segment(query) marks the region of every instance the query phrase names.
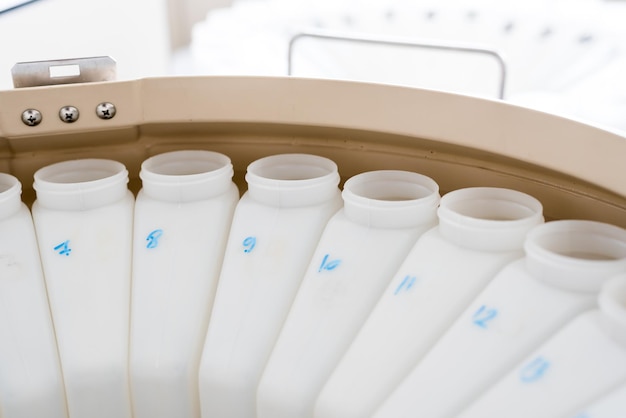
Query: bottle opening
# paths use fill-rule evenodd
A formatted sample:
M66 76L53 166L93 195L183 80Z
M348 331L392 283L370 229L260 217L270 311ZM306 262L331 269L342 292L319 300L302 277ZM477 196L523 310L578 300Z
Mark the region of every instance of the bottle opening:
M158 175L169 176L190 176L200 174L209 173L220 169L230 164L230 159L224 155L218 153L207 151L201 151L178 151L161 154L150 158L142 163L142 169Z
M4 193L12 189L18 185L19 185L19 183L18 179L10 175L2 173L0 173L0 194Z
M33 186L37 194L37 202L43 206L54 209L67 210L85 210L110 204L123 198L127 194L128 172L123 164L116 161L103 159L83 159L79 160L71 160L49 165L38 170L34 175L34 182Z
M472 218L485 220L498 221L511 221L525 219L536 215L536 209L513 201L501 200L493 198L487 198L481 199L453 202L449 206L449 208L461 215Z
M310 166L290 165L284 165L269 167L259 167L256 173L259 176L274 180L280 180L295 181L319 178L328 174L328 171L321 167Z
M352 185L352 192L356 195L369 199L393 202L410 201L423 198L430 196L434 192L438 192L435 186L428 188L423 185L409 182L390 180L383 180L381 181L374 181L367 183L356 184Z
M477 187L461 189L450 192L443 196L438 212L440 223L440 230L443 236L450 241L467 248L484 251L521 251L528 231L535 226L543 222L543 209L541 203L532 196L515 190L500 188Z
M95 168L84 167L80 169L64 172L58 172L56 173L52 172L47 176L42 176L40 180L52 183L68 184L77 183L86 183L104 179L115 174L115 172L103 170Z
M580 230L575 229L560 231L556 230L549 234L537 234L534 238L535 244L552 253L573 259L588 260L617 260L626 258L626 242L621 241L616 237L612 236L609 230L603 231L599 228L596 231L588 226L584 229L582 224L577 226ZM577 227L574 223L570 228Z
M349 194L348 198L362 198L368 200L395 202L412 201L437 195L437 202L439 188L436 182L430 178L417 173L395 170L379 170L359 174L347 180L344 186L344 195ZM367 202L367 204L375 204L375 202Z
M288 207L295 207L321 203L330 199L339 194L338 186L339 180L337 165L331 160L320 156L305 154L278 154L256 160L249 165L246 174L246 179L250 196L257 201L273 206Z
M295 181L312 180L321 178L337 172L337 167L335 163L325 158L312 155L302 154L282 154L259 159L249 165L247 172L248 176L261 178L266 180L287 181L291 182Z
M536 228L529 233L525 245L527 256L527 266L532 274L554 284L575 290L590 291L598 291L603 283L607 278L626 270L626 231L616 226L599 222L578 220L562 220L547 223Z
M381 170L361 173L347 180L342 194L344 201L346 215L353 221L374 227L391 228L412 227L429 224L434 224L436 220L436 211L440 196L438 184L429 177L416 173L397 170Z
M202 150L184 150L164 153L152 157L142 162L140 176L144 193L157 200L173 202L190 202L208 199L223 194L232 187L233 168L229 157L219 153Z
M15 213L21 207L21 201L20 197L21 193L21 184L17 178L11 175L3 173L0 173L0 219L3 219Z
M127 176L126 168L121 164L115 161L94 159L87 159L83 160L77 160L67 161L50 165L38 170L35 174L35 182L39 189L55 188L57 186L69 185L79 183L84 183L107 182L120 175ZM98 187L94 183L92 187Z

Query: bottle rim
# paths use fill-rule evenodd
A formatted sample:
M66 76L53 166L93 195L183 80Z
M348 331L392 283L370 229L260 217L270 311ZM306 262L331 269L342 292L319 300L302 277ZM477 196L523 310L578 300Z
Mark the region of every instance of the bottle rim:
M122 198L127 192L128 172L124 164L117 161L106 159L80 159L76 160L69 160L51 164L35 171L33 187L37 195L37 202L43 206L54 209L71 210L82 210L91 209L112 203Z
M0 173L0 220L10 216L18 210L21 204L22 184L15 176L4 173Z
M248 185L248 192L253 199L267 205L279 207L298 207L319 204L333 198L339 192L338 185L340 180L336 163L328 158L311 154L291 153L293 154L277 154L257 159L248 165L245 179Z
M431 178L418 173L400 170L375 170L358 174L352 177L345 182L342 193L346 216L353 221L374 227L393 228L413 227L421 225L432 224L436 223L436 211L440 200L439 185Z
M524 244L527 262L526 263L532 274L548 282L560 287L578 291L598 292L606 280L612 276L621 272L626 272L626 230L614 225L596 221L584 220L555 220L536 227L530 231Z
M438 211L440 230L443 236L448 240L460 246L481 251L521 251L528 232L534 227L544 222L543 213L543 207L540 201L530 195L513 189L493 187L470 187L449 192L442 197Z
M143 160L139 176L142 181L142 191L157 200L177 202L187 202L208 199L226 192L231 187L234 171L230 158L223 154L206 150L181 150L162 153Z

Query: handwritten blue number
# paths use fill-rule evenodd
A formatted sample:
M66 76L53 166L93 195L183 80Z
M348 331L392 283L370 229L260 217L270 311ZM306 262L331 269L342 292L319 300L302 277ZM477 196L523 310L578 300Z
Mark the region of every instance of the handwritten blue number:
M399 294L402 291L409 291L414 285L416 281L416 277L407 275L398 286L395 291L394 294L395 295Z
M63 242L54 247L54 250L58 252L61 255L69 256L72 250L69 246L69 240L67 240Z
M546 373L550 366L550 363L542 357L538 357L533 360L525 365L520 372L520 380L525 383L531 383L536 381L540 379Z
M337 259L333 260L329 260L329 254L326 254L323 258L322 262L318 270L318 272L322 272L323 270L327 271L331 271L338 267L340 265L341 261L342 260Z
M485 329L487 328L487 323L492 320L497 316L498 312L497 310L492 308L488 308L484 304L473 314L473 322L478 326Z
M255 238L257 237L249 236L243 240L244 251L245 253L249 253L255 248L257 239Z
M161 229L157 229L153 231L146 237L147 244L145 248L152 249L156 248L159 244L159 240L163 234L163 230Z

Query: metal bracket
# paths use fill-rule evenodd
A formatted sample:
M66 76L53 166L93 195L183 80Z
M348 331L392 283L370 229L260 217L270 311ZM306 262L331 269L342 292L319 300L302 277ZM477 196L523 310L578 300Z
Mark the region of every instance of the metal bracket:
M97 57L43 61L25 62L15 64L11 71L13 80L14 87L18 88L66 84L111 81L116 79L116 62L110 57L103 56Z
M504 99L507 72L505 60L497 51L484 47L451 43L438 42L430 40L424 40L400 39L380 37L371 37L349 34L345 34L311 31L298 33L292 36L289 42L288 51L288 75L292 76L293 66L293 50L298 40L305 38L313 38L334 41L342 41L365 44L389 46L396 46L458 52L480 54L491 56L497 61L500 69L500 78L498 86L498 99Z

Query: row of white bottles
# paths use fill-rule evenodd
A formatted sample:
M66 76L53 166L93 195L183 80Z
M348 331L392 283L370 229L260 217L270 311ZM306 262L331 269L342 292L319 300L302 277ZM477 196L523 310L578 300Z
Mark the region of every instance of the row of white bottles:
M495 416L544 418L568 416L599 396L605 394L626 380L626 273L608 282L603 288L599 297L599 308L583 313L571 321L551 338L531 353L518 365L459 416L465 418ZM622 404L621 417L626 413L626 406ZM626 245L621 250L626 251Z
M523 403L518 412L542 396L533 384L574 357L562 354L566 339L557 336L533 354L558 329L569 341L582 335L596 335L592 349L618 361L623 346L607 351L611 340L623 341L623 285L606 284L599 310L569 331L565 324L582 312L595 308L599 290L610 277L626 272L626 231L614 226L589 221L543 221L541 203L524 193L499 188L470 188L450 192L440 199L437 182L419 174L396 170L366 172L348 179L340 193L337 165L324 157L302 154L281 154L260 159L247 166L247 192L239 199L229 158L210 151L177 151L146 159L140 171L143 187L135 200L127 187L128 173L121 163L100 159L68 161L48 166L35 173L36 200L31 215L19 199L20 183L9 175L0 176L0 417L114 417L247 418L455 416L471 404L466 416L508 415L500 400ZM576 405L560 395L561 405L544 411L573 414L595 402L615 403L616 397L604 399L620 382L621 368L596 372L601 382L588 392L574 386L580 396ZM520 390L519 375L532 381Z
M550 222L532 229L525 241L525 257L506 266L458 318L421 362L417 364L377 411L374 417L407 417L411 416L450 417L457 415L540 344L575 316L595 306L598 292L607 279L626 270L626 231L615 226L589 221L565 220ZM530 380L541 375L547 366L540 356L528 362L523 372L524 380ZM525 409L514 411L508 408L501 413L507 416ZM483 411L474 416L500 416ZM568 402L573 400L559 395L555 396ZM537 416L536 411L527 416Z
M31 214L21 200L21 185L15 177L0 173L0 417L13 418L27 418L38 417L67 418L64 388L54 332Z
M542 205L532 197L516 191L496 188L470 188L450 192L442 198L438 211L439 225L424 234L415 244L388 286L317 399L315 418L370 416L373 412L475 297L503 266L523 256L522 248L528 230L543 222Z
M0 250L7 272L3 267L1 285L7 284L6 320L0 315L0 329L9 343L0 345L0 361L12 364L2 368L0 400L4 417L66 416L66 404L70 417L199 417L199 405L197 391L198 367L215 289L234 208L240 194L232 181L233 169L227 156L206 151L183 151L163 154L144 161L140 175L144 183L134 208L134 198L127 187L128 173L123 165L115 161L95 159L68 161L47 166L36 172L34 187L38 195L32 209L37 234L24 222L29 210L19 200L19 183L10 176L5 176L0 196L0 213L9 217L1 224L8 232ZM39 258L43 265L50 306L47 302Z
M432 179L418 174L401 171L374 171L357 175L346 181L343 191L344 207L329 220L318 243L295 300L265 368L257 393L257 417L262 418L310 417L317 395L396 270L418 237L436 224L436 210L439 200L438 186Z

